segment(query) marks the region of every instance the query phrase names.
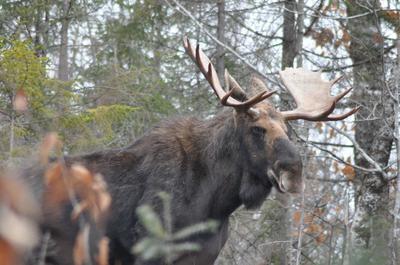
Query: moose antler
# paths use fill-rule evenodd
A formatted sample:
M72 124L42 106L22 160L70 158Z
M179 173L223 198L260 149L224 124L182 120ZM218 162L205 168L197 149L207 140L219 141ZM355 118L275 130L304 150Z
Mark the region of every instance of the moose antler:
M283 71L280 71L280 76L284 84L295 100L297 108L293 110L280 112L286 120L302 119L312 121L331 121L344 119L358 111L359 107L354 108L350 111L346 113L338 115L331 114L335 108L336 103L347 94L351 91L352 87L336 96L330 96L330 89L341 77L335 79L331 81L325 81L321 79L321 74L318 72L313 72L305 70L301 68L287 68Z
M242 110L248 110L254 105L260 102L269 97L277 91L267 92L269 91L263 91L249 99L243 102L237 100L231 97L231 96L234 91L234 87L227 92L223 89L221 85L214 67L207 56L203 52L198 45L194 48L186 36L184 39L184 47L186 51L191 58L197 65L213 89L215 93L218 97L222 105L226 106L230 106ZM227 78L233 78L229 76Z

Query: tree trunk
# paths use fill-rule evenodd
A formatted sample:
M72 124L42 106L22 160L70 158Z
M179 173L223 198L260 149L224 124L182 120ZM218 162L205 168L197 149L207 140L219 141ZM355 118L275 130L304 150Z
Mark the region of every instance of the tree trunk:
M393 72L393 88L392 90L395 97L395 107L394 111L395 123L395 130L394 134L396 141L396 147L397 173L396 178L397 182L395 190L395 203L394 207L393 236L393 240L391 244L392 260L392 265L399 264L400 262L400 229L399 225L400 221L400 123L399 125L400 119L400 31L397 35L396 47L397 49L397 59L395 68Z
M286 0L284 4L283 19L284 19L283 24L283 37L282 60L282 69L289 67L293 67L293 65L297 50L296 39L296 22L295 18L296 2L295 0Z
M356 16L348 20L348 29L351 36L351 42L349 53L354 65L353 74L354 100L358 101L362 108L356 115L355 139L363 150L383 168L388 164L393 138L393 102L389 95L384 83L383 48L383 39L380 33L379 24L379 18L372 13L361 16L357 15L381 8L378 1L360 0L347 2L347 8L348 16ZM381 172L372 173L356 170L356 177L357 183L356 212L355 221L353 227L356 238L354 246L360 248L370 255L371 264L388 264L390 255L387 245L389 238L390 216L388 211L389 193L389 185ZM362 156L360 151L355 149L355 163L359 166L366 168L375 168Z
M61 17L61 25L60 36L61 36L59 56L58 75L58 79L62 80L63 81L68 81L69 77L68 56L68 32L70 20L69 13L70 8L72 3L71 0L63 0L62 12Z
M297 56L297 67L302 67L303 63L302 52L303 45L304 19L304 4L305 6L304 0L298 0L297 7L297 12L298 14L297 19L297 23L296 42L296 52L295 56Z
M302 42L298 43L297 41L296 34L302 32L303 28L302 27L296 28L296 19L295 15L296 9L296 0L285 0L283 15L284 16L283 27L283 38L282 59L281 68L284 69L287 67L293 67L298 50L302 48ZM276 198L283 207L280 207L275 210L275 216L277 220L279 220L277 227L273 230L272 239L279 241L288 241L291 227L291 213L290 208L293 200L288 196L283 194L277 193ZM274 262L274 264L285 265L291 263L291 244L278 244L272 251L271 258ZM285 108L289 108L289 98L285 94L281 99ZM298 19L303 19L303 17L299 15ZM303 5L299 5L299 8L303 8Z
M219 0L217 4L218 10L218 18L217 33L217 37L220 42L225 43L225 38L224 34L225 28L225 1L223 0ZM216 68L221 84L224 84L224 71L225 67L224 62L224 49L221 45L217 45Z

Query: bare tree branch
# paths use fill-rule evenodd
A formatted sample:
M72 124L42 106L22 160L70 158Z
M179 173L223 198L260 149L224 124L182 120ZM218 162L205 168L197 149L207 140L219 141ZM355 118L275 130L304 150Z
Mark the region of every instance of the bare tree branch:
M377 171L381 173L384 177L386 179L388 179L389 178L387 174L384 170L379 163L378 163L366 153L366 152L350 135L346 133L342 130L340 130L337 128L329 124L327 124L327 125L338 133L344 136L352 142L357 151L359 151L362 156L371 164L375 167Z
M177 1L175 0L171 0L177 7L175 7L175 11L176 10L180 13L190 18L196 25L198 27L217 44L223 47L235 56L240 60L247 66L261 76L270 82L276 85L280 86L280 84L263 73L259 71L256 67L246 60L246 59L233 49L225 44L225 43L220 42L214 35L204 28L203 24L199 21L182 5ZM164 0L169 6L173 7L169 1L169 0Z

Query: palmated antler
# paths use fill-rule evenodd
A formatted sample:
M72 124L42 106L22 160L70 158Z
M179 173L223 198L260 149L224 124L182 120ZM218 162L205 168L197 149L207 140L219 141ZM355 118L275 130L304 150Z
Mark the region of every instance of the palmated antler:
M335 79L331 81L325 81L321 79L321 74L318 72L313 72L300 68L288 68L283 71L280 71L280 76L284 84L295 100L297 107L296 109L288 111L282 111L281 113L286 120L302 119L312 121L332 121L344 119L358 111L359 107L354 108L349 112L339 115L331 114L335 108L337 102L347 94L349 93L352 88L350 88L336 96L330 96L330 89L341 77Z
M186 36L184 39L184 48L188 54L197 65L213 89L215 93L218 97L222 105L226 106L230 106L242 110L248 110L254 105L260 102L269 97L277 91L267 92L269 91L263 91L249 99L243 102L237 100L231 97L234 91L236 85L238 87L235 89L241 89L235 80L226 72L225 77L226 80L234 80L231 82L236 84L227 92L223 89L217 75L215 69L207 56L203 52L198 45L194 48Z

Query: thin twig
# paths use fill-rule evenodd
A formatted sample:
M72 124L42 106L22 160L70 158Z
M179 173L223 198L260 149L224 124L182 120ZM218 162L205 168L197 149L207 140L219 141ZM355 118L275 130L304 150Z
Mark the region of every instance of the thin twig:
M350 163L346 161L342 158L337 155L333 152L327 149L321 147L311 141L308 141L301 137L294 131L296 135L297 138L301 141L307 144L311 145L319 150L320 150L327 153L335 160L346 165L348 165L354 168L362 171L374 173L379 172L381 172L381 170L375 168L369 169L371 168L366 168ZM390 178L387 179L390 180Z
M351 136L342 130L340 130L337 128L329 124L326 125L331 128L337 132L338 133L344 136L352 142L356 150L359 151L362 156L371 164L383 175L385 179L388 179L388 175L387 174L384 170L379 163L378 163L366 153L366 152Z

